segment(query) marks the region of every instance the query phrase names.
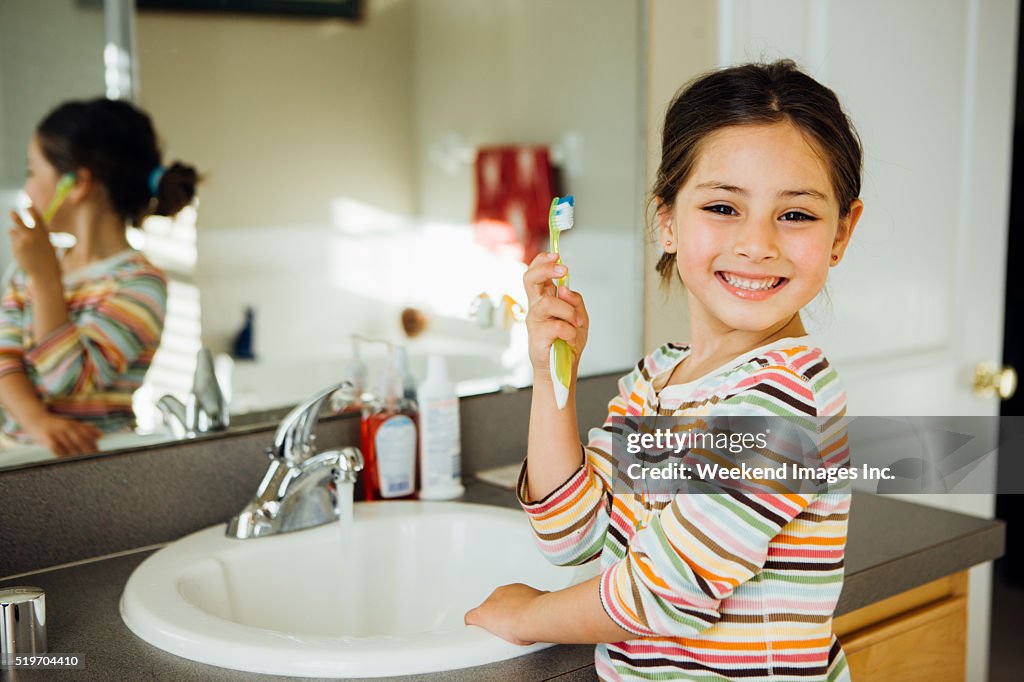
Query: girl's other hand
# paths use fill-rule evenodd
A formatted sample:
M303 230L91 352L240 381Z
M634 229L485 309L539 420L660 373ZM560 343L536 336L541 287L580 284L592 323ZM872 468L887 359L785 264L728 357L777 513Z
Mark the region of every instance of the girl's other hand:
M50 449L57 457L62 457L96 453L98 449L97 441L104 434L96 426L51 414L47 414L23 425L25 431L35 443Z
M49 233L39 212L33 207L28 207L36 228L29 228L15 211L9 212L14 223L9 232L13 255L21 267L30 277L47 278L56 278L59 282L61 271L56 252L49 239Z
M523 646L533 644L533 641L524 640L519 637L519 625L530 604L544 592L519 583L499 587L479 606L467 612L464 618L464 623L481 627L509 642Z
M536 377L549 377L549 350L555 339L560 338L568 343L573 352L574 364L578 362L588 338L589 318L582 296L566 287L556 288L552 280L567 275L567 268L557 263L558 255L551 253L540 253L533 261L523 277L524 286L529 303L526 321L529 338L529 355Z

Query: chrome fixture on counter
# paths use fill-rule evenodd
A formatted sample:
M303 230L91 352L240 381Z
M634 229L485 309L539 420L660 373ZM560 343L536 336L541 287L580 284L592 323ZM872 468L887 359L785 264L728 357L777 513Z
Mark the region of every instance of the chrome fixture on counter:
M228 523L227 536L242 539L252 538L304 529L330 522L338 518L337 481L354 482L363 465L363 459L358 447L348 447L316 453L314 431L323 404L334 392L340 392L346 405L356 400L352 383L345 381L324 389L289 412L277 429L272 447L267 450L271 463L254 497L246 507Z
M192 438L199 434L226 430L229 425L229 406L217 379L211 354L208 349L203 348L198 352L192 387L184 404L172 395L165 395L157 401L157 406L163 417L164 422L176 438Z
M47 653L45 594L40 587L13 587L0 590L0 665L6 663L6 658L19 654L40 654Z

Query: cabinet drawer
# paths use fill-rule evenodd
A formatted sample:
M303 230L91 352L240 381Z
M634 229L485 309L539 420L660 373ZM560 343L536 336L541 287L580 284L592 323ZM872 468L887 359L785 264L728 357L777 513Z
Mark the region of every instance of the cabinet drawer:
M967 596L953 596L913 610L839 637L847 657L853 682L890 682L895 679L904 682L963 682L966 672Z

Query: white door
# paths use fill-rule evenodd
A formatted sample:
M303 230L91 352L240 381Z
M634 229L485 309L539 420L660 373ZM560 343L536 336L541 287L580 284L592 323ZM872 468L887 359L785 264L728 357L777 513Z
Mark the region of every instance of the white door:
M865 150L864 213L845 260L829 279L830 305L816 305L808 326L827 351L847 385L849 415L998 415L998 399L981 400L973 396L971 381L976 363L1001 360L1005 249L1008 219L1018 2L1010 0L719 0L719 60L721 64L789 57L837 92L862 137ZM987 679L991 564L971 570L969 628L968 681ZM994 494L950 495L909 496L909 500L992 518ZM995 462L983 473L994 481Z

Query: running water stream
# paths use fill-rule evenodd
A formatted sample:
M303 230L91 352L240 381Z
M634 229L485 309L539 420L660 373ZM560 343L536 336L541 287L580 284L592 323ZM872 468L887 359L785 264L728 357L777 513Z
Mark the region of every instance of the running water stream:
M340 631L344 636L358 636L355 616L358 610L355 599L358 593L354 557L354 520L353 515L354 483L338 480L337 484L337 497L336 502L339 518L340 565L338 569L338 593L341 597L341 608L339 613Z

